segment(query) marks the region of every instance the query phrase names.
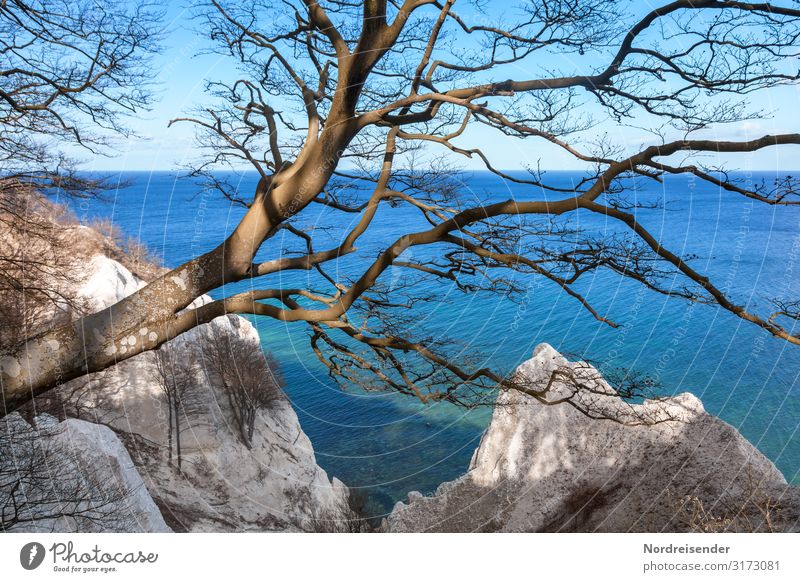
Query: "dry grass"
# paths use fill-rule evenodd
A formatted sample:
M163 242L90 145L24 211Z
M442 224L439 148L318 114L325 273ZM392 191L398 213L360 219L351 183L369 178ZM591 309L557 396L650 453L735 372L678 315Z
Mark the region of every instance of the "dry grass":
M773 499L762 485L764 480L748 471L747 480L742 497L734 503L715 503L713 508L709 509L701 498L695 495L685 495L677 498L674 503L678 520L695 533L721 533L725 532L748 533L775 533L778 514L781 510L780 504Z
M0 345L15 345L48 328L65 323L74 317L85 313L86 303L76 293L86 275L85 264L95 254L102 253L120 262L141 279L150 280L165 270L160 263L146 247L134 239L122 237L119 231L109 223L99 223L87 228L81 225L65 205L54 203L38 192L21 183L0 179Z
M137 238L123 235L119 227L107 219L97 219L91 223L90 228L98 234L97 246L95 250L121 263L137 277L145 281L150 281L154 279L165 271L162 259Z

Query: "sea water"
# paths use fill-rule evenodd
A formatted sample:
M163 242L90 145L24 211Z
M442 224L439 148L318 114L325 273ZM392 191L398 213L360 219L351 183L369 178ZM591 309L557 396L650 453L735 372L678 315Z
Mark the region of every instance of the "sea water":
M548 342L561 352L590 359L604 370L636 370L657 381L658 391L666 395L689 391L701 398L707 410L730 423L776 464L790 482L800 483L800 349L716 306L689 303L652 292L641 285L609 273L584 276L577 287L599 311L621 325L617 330L600 323L555 285L527 275L513 277L520 291L514 299L493 293L461 292L450 282L430 281L419 288L437 297L415 309L411 333L447 340L455 354L507 374L528 357L538 342ZM492 412L486 407L467 409L445 403L423 404L402 394L336 386L309 346L309 331L302 323L283 323L267 318L252 318L260 333L264 349L274 353L286 381L286 391L314 448L318 463L332 475L369 495L371 512L386 511L413 490L430 493L441 483L463 474ZM637 219L671 250L691 260L693 268L708 275L738 303L767 314L771 297L798 298L800 285L800 208L765 205L683 175L663 181L631 184L629 197L649 206L636 211ZM108 217L127 235L138 237L170 268L217 246L235 226L245 209L190 179L179 179L174 173L121 173L119 188L108 191L105 201L80 201L72 204L81 221ZM402 234L426 228L419 212L405 205L384 207L358 245L358 252L329 267L342 280L356 278L381 249ZM556 199L564 195L506 181L486 172L462 174L460 196L465 204L510 199L527 200ZM360 216L313 205L299 218L296 226L314 234L317 251L335 245ZM625 230L612 219L582 213L570 218L569 226L599 237L620 236ZM309 285L323 288L316 272L278 273L263 283L267 287ZM281 232L266 245L259 258L269 258L298 247L292 236ZM256 175L224 175L246 199L254 190ZM402 287L408 269L388 269L381 282ZM551 181L566 188L580 178L572 172L549 173ZM212 293L216 297L262 283L255 279ZM759 173L739 177L769 184L775 174ZM437 249L409 250L403 259L423 258ZM679 278L664 284L678 286Z

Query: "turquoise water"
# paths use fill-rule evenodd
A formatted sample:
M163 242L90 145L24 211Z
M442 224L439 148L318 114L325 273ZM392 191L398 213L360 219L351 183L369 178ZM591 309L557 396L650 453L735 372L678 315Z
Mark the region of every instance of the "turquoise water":
M518 280L524 291L519 301L477 293L465 294L435 281L424 288L440 299L417 308L413 331L451 339L456 352L506 373L525 360L538 343L545 341L562 351L586 357L608 368L636 369L658 379L662 394L690 391L702 399L707 410L735 426L780 468L789 481L800 483L800 348L781 341L720 309L666 298L606 273L586 277L580 288L599 310L623 326L615 330L598 323L572 299L550 284L524 277ZM464 472L491 411L487 409L463 410L448 404L423 405L400 394L338 389L308 346L308 333L301 325L257 319L264 347L277 357L287 382L286 390L315 449L319 464L352 487L365 488L376 513L387 510L411 490L426 492ZM800 208L763 206L686 177L672 177L663 184L639 184L635 195L643 201L663 199L664 208L637 211L638 219L676 253L697 255L692 266L710 275L739 302L763 306L767 297L797 297L800 281ZM122 176L128 184L111 193L107 202L84 202L74 208L82 220L108 216L128 235L138 236L171 267L217 245L236 223L243 210L170 173L130 173ZM342 260L337 269L342 276L354 276L379 249L400 234L424 227L419 217L405 207L382 209L375 226L359 245L359 254ZM513 197L522 200L543 199L543 192L501 180L487 173L464 174L462 197L498 200ZM333 243L341 233L324 230L343 215L314 206L297 226L315 230L319 237ZM619 232L618 225L578 213L572 223L598 235ZM314 274L294 273L270 279L270 286L319 283ZM290 240L278 235L262 256L274 256ZM255 176L238 177L242 193L253 192ZM553 173L550 177L566 186L577 177L571 173ZM399 271L384 274L392 282L401 281ZM770 174L755 174L753 180L770 179Z

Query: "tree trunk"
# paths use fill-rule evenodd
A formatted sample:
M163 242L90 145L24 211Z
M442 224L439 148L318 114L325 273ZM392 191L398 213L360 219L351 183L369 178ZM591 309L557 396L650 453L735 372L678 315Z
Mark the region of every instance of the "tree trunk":
M255 406L251 405L248 411L248 429L247 433L248 439L248 448L252 448L252 442L256 412Z
M175 410L174 414L175 422L175 437L176 443L177 463L179 471L181 471L182 460L181 445L180 411L178 410L179 406L179 400L175 398Z
M336 167L344 149L357 130L355 118L330 125L336 129L323 131L318 141L301 153L302 163L296 163L267 180L260 180L252 205L228 239L219 247L168 272L130 296L107 308L35 337L0 355L0 385L4 394L0 416L6 415L37 396L65 382L88 373L102 370L130 357L152 349L194 327L226 313L247 312L247 305L227 306L216 302L189 314L175 315L199 296L223 285L252 275L252 262L261 245L278 225L301 210L323 190Z
M169 410L168 421L168 460L170 464L172 463L173 433L173 412L172 399L168 394L167 401Z

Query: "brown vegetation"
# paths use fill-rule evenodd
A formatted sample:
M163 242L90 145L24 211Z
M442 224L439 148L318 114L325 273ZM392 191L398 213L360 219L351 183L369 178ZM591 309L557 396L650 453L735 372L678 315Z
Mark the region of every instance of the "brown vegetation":
M252 449L253 432L257 412L268 407L274 401L282 396L282 379L279 373L277 363L271 355L253 349L252 344L238 335L227 333L211 325L197 349L210 380L222 388L228 399L229 408L242 443Z
M517 388L508 377L453 357L447 340L435 341L412 330L410 307L433 299L419 288L429 279L440 279L467 293L494 293L499 299L524 296L523 278L538 279L560 288L604 325L617 326L580 291L584 276L604 270L674 298L715 305L785 341L798 345L796 297L775 297L756 304L729 292L694 264L694 256L670 249L636 217L641 203L628 194L639 180L661 182L669 175L684 174L760 204L783 206L799 204L797 179L789 176L768 184L741 180L721 167L702 163L704 154L740 154L800 144L800 133L769 135L738 141L707 139L697 133L760 116L747 96L799 80L790 60L799 54L800 10L780 4L712 0L677 0L634 14L607 0L533 1L505 22L487 13L461 12L454 0L250 2L211 1L197 11L217 50L237 65L241 78L209 84L211 104L195 115L177 120L195 124L205 157L194 171L247 211L228 239L212 250L181 265L110 308L8 349L1 374L7 411L62 382L154 348L191 328L227 313L248 313L306 326L317 354L335 376L354 382L371 373L374 385L399 391L427 402L444 400L467 405L491 399L497 386ZM491 150L468 143L475 127L498 137L552 148L584 165L583 179L567 188L533 166L525 177L499 171ZM530 190L530 196L507 200L462 194L453 162L461 157L481 161L487 170ZM407 205L430 225L386 240L380 250L358 253L361 236L386 216L377 210L388 205ZM320 204L339 230L331 247L296 225L305 208ZM641 126L653 138L640 146L615 144L596 136L594 114L613 126ZM248 163L261 177L254 192L244 194L216 176L213 170ZM187 309L201 294L244 280L253 282L250 290ZM315 270L325 281L314 287L287 288L280 275L291 270ZM570 56L566 64L537 77L507 79L508 71L543 70L547 52ZM597 216L619 229L616 235L596 237L577 216ZM150 332L120 354L129 329L146 329ZM42 363L34 371L18 364L31 353ZM386 285L389 272L404 273L402 286ZM341 169L345 159L358 165L355 173ZM272 251L274 259L257 260L259 250ZM362 261L339 261L346 255L360 256Z
M132 491L113 483L102 483L88 468L76 465L75 452L70 445L57 437L63 428L59 425L29 425L19 418L10 426L4 423L0 431L0 532L24 528L85 531L111 529L123 530L131 526L125 511Z
M78 290L89 274L85 266L94 254L101 254L114 258L144 280L152 279L163 270L157 258L141 243L132 238L123 241L117 229L101 231L102 224L95 224L91 227L82 226L65 204L54 203L31 186L12 179L0 180L0 344L7 346L24 341L37 334L88 314L87 301L78 295Z

